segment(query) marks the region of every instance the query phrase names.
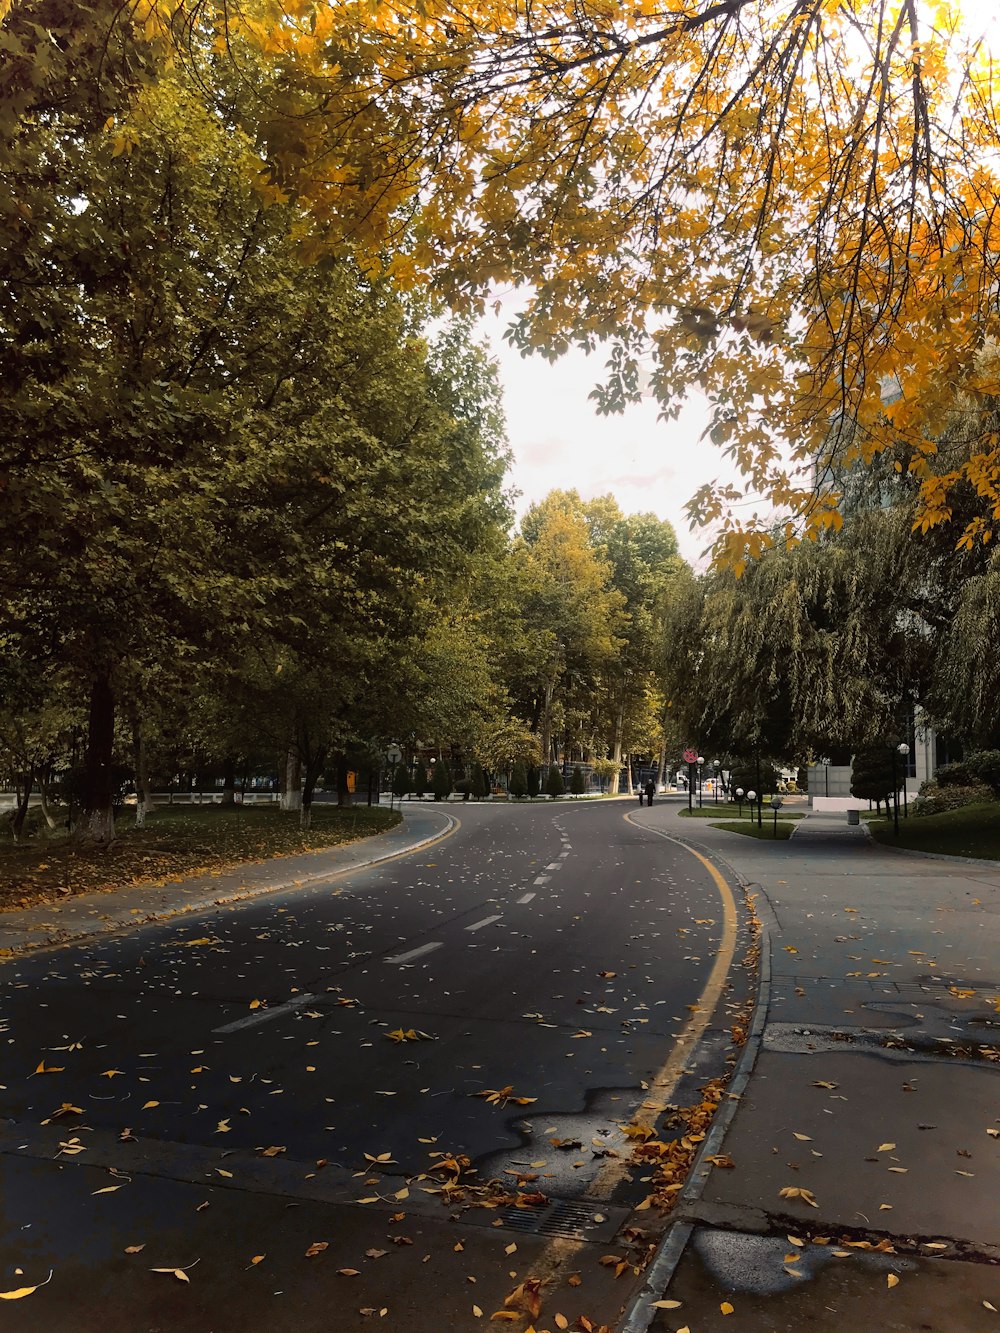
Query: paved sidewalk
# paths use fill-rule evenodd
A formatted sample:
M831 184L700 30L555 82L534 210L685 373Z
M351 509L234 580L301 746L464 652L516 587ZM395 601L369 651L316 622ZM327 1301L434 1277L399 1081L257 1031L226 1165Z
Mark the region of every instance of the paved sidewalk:
M710 1151L732 1157L732 1169L707 1166L696 1172L678 1209L671 1242L650 1274L650 1293L633 1310L624 1330L754 1330L927 1329L947 1333L1000 1328L1000 1063L1000 867L928 859L880 846L841 815L809 815L788 842L755 841L679 815L680 804L664 802L641 814L642 822L722 857L749 884L766 929L758 1035L746 1053L753 1070L725 1138ZM654 1299L680 1301L677 1309L651 1311Z
M322 880L418 849L436 839L456 824L453 816L434 809L407 805L403 810L403 823L390 831L328 849L240 864L227 871L214 871L182 879L133 886L109 892L82 894L60 902L52 902L0 914L0 957L129 927L145 921L163 919Z

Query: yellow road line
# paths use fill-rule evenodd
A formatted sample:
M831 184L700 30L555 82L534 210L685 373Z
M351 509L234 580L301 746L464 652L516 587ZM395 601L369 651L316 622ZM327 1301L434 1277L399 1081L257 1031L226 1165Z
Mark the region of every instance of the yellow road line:
M735 898L724 877L708 859L688 845L669 835L635 822L629 813L622 817L635 827L675 843L701 862L709 872L719 893L723 910L723 932L715 961L697 1004L676 1040L670 1054L651 1082L646 1096L635 1116L635 1123L650 1129L671 1098L692 1053L718 1006L735 953L738 927L738 916ZM584 1197L606 1202L622 1179L628 1174L630 1164L624 1157L604 1158L601 1168L584 1190ZM544 1279L553 1276L579 1252L585 1242L565 1240L551 1240L536 1261L537 1275Z

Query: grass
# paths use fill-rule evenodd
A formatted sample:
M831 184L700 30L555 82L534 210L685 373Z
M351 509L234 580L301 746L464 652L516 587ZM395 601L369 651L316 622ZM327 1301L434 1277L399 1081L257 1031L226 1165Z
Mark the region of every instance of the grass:
M907 818L900 816L898 838L894 835L892 819L874 817L867 821L871 834L880 843L920 851L1000 861L1000 802L984 802L937 814L917 817L912 814Z
M741 808L738 804L721 802L717 805L707 803L700 809L696 806L690 810L685 807L679 812L682 817L689 817L713 819L728 818L750 822L748 803L744 802ZM780 820L797 820L805 817L805 812L784 811L780 816ZM765 822L769 819L773 820L773 812L765 801L763 808Z
M297 813L280 811L276 806L177 806L160 808L147 817L145 829L135 829L133 811L124 811L117 822L119 836L109 849L79 849L63 834L44 838L34 837L21 844L0 842L0 911L85 892L107 891L144 882L153 884L220 871L241 862L255 861L338 845L389 829L400 822L401 815L380 807L355 807L338 810L335 805L313 805L311 829L300 830Z
M762 827L758 828L757 823L746 819L717 823L713 823L712 827L754 838L771 841L786 840L790 837L795 826L793 822L779 819L776 826L776 834L774 821L772 815L771 819L765 819Z

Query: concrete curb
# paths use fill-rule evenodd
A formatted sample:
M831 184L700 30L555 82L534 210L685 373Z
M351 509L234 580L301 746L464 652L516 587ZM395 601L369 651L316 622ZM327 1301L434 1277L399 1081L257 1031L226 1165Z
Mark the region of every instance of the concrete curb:
M127 909L127 914L117 917L99 917L83 925L71 926L62 934L55 925L47 938L38 939L25 927L7 926L0 915L0 965L48 949L56 949L95 937L103 937L135 930L152 922L161 922L290 890L304 888L417 852L453 832L461 823L455 816L441 811L434 811L443 821L441 828L435 832L416 837L413 841L346 864L310 873L300 873L279 882L270 882L232 892L221 890L171 907L167 906L140 916ZM232 867L226 874L239 875L243 866L258 866L259 862L244 862ZM355 844L341 844L340 849L363 846L367 839L360 839ZM335 852L338 848L316 851L317 857ZM286 857L270 858L277 867ZM391 836L391 832L371 835L375 838ZM99 895L102 900L113 897L112 893ZM10 943L4 941L8 933L14 937Z
M761 885L750 882L714 850L673 835L667 835L722 864L746 893L752 888L765 905L769 921L760 916L760 953L758 985L753 1014L745 1045L727 1088L726 1099L715 1114L708 1132L692 1165L687 1181L676 1202L675 1209L679 1214L699 1200L713 1168L705 1165L707 1157L719 1154L752 1074L762 1043L770 1003L771 987L771 921L775 920L772 907ZM643 1284L626 1309L619 1333L647 1333L658 1312L654 1306L668 1288L694 1230L694 1224L679 1216L668 1227L646 1272Z

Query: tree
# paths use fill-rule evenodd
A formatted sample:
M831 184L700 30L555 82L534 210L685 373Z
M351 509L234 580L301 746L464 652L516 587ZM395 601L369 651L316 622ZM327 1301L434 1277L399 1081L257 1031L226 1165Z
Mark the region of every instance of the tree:
M576 796L580 796L584 794L586 790L586 784L582 770L579 765L575 765L573 770L570 789L572 794Z
M393 775L392 786L392 790L395 795L401 799L409 792L411 784L409 772L406 764L403 760L396 764Z
M528 766L526 782L527 790L527 797L533 798L539 795L541 787L540 784L540 771L538 767L534 765Z
M446 800L450 795L453 787L450 763L446 760L441 759L435 764L431 785L435 801Z
M888 807L890 796L902 784L902 776L898 766L894 764L894 754L892 746L885 745L862 748L853 756L851 778L851 793L856 797L879 803L885 801Z
M985 390L963 357L989 328L998 252L992 201L998 194L996 76L989 53L947 8L930 11L914 3L733 0L683 7L608 7L604 0L552 0L541 13L425 0L418 23L386 20L383 8L317 3L308 22L259 23L255 6L205 0L186 17L153 7L143 27L152 51L173 39L183 57L205 68L226 50L256 93L243 112L256 131L274 188L286 188L317 221L311 253L356 244L373 270L386 265L403 284L432 283L465 309L483 302L490 283L516 281L532 293L513 337L552 356L574 343L589 349L608 342L608 378L597 399L609 411L640 395L640 359L653 358L650 386L667 412L696 384L714 405L712 439L743 464L749 490L766 492L814 533L835 521L836 493L812 488L811 466L838 421L832 446L868 460L900 433L925 444L958 375L974 396ZM946 520L948 490L965 480L983 482L978 517L987 522L1000 494L995 446L986 435L980 460L957 475L938 473L930 453L919 471L922 511L932 524ZM765 521L729 516L719 550L737 564L772 540ZM89 10L87 30L110 26L114 55L132 10ZM741 497L710 487L695 502L695 513L710 518ZM31 50L35 4L12 7L25 20L15 36ZM50 5L49 25L67 26L66 7ZM811 475L796 478L783 449ZM886 383L900 385L900 396L883 403Z
M482 765L475 761L472 766L469 790L473 799L482 800L490 793Z
M564 794L565 788L563 778L560 769L556 764L552 764L549 768L545 785L546 793L551 797L555 798L560 797Z
M517 760L514 764L511 773L508 789L510 796L518 799L522 798L528 794L527 772L523 761Z
M412 788L414 795L418 798L423 798L429 785L428 780L427 771L423 761L418 760L414 772Z

